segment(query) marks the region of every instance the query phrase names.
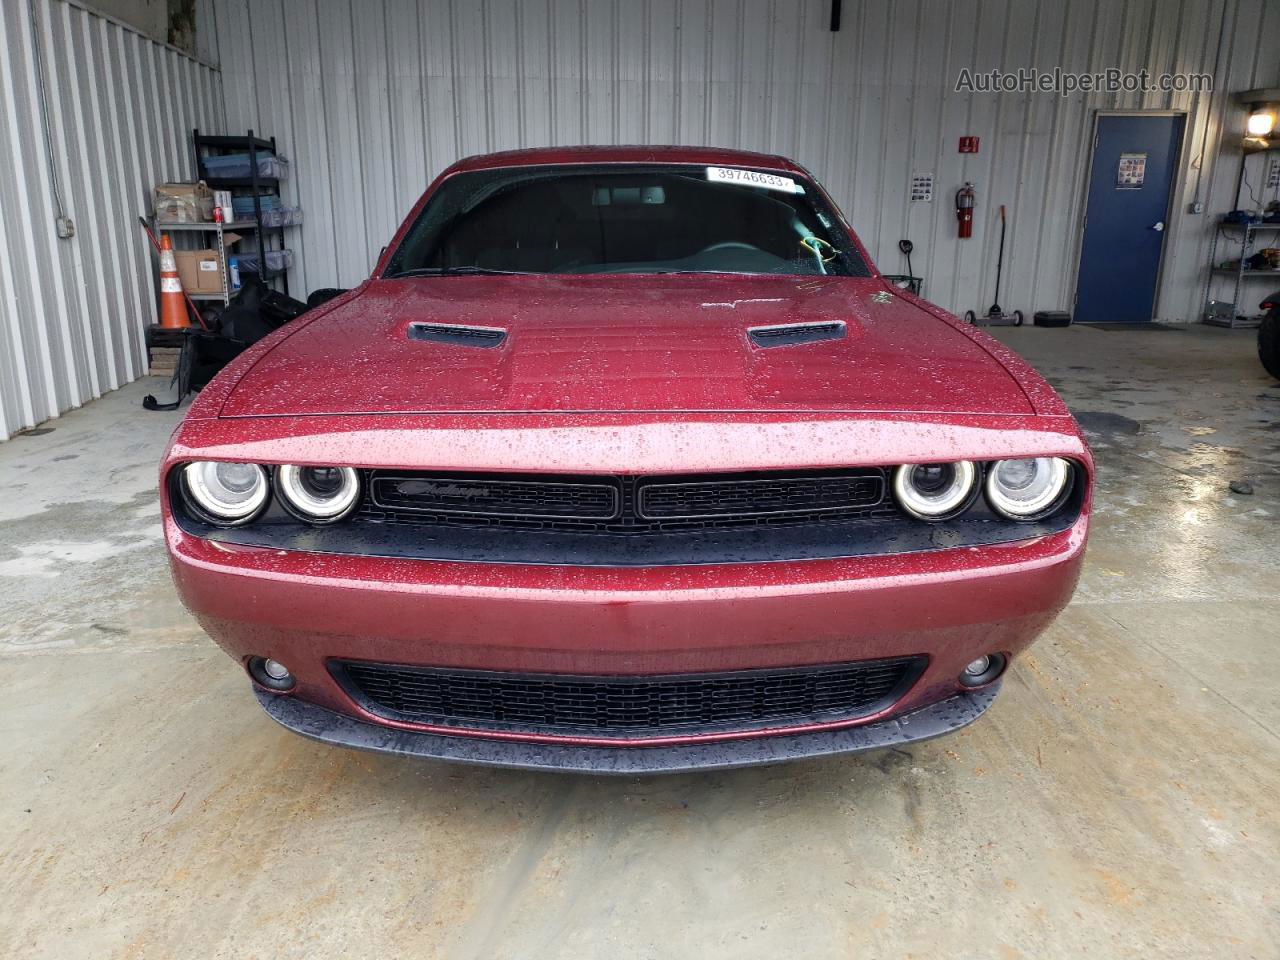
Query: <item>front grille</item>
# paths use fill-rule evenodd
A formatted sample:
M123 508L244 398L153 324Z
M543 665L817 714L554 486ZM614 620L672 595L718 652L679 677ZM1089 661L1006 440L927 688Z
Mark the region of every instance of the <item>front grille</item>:
M858 509L877 504L883 496L883 479L877 474L854 473L836 475L802 476L749 480L691 480L686 482L648 481L639 486L638 514L651 519L692 518L792 514Z
M371 496L375 506L395 510L416 510L453 515L524 517L532 519L562 519L609 520L618 512L618 488L616 483L592 481L577 482L509 480L480 475L467 477L414 474L389 475L379 474L371 482Z
M659 735L709 733L854 719L881 710L899 698L924 667L925 657L908 657L806 667L715 673L650 676L578 676L457 670L348 661L331 664L336 677L360 704L375 714L402 721L483 730L640 738Z
M375 471L369 479L368 493L356 518L367 522L400 525L448 525L491 526L622 534L817 522L827 520L876 520L899 516L886 494L885 474L881 468L648 477L533 474L426 473L402 471Z

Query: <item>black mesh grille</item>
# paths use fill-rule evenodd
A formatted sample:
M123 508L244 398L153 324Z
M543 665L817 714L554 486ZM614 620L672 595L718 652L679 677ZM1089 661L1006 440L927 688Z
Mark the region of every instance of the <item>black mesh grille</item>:
M456 515L465 515L608 520L617 515L619 494L616 482L592 482L503 480L485 476L465 477L408 474L395 476L378 475L371 484L374 505L384 508L418 510Z
M863 508L878 503L882 496L883 480L878 474L845 474L807 477L800 476L750 480L702 480L677 483L648 481L639 487L638 514L650 519L809 513L813 512Z
M359 662L335 662L334 674L367 709L393 719L466 728L638 738L665 734L747 730L773 725L830 722L866 715L887 706L902 694L924 665L922 656L809 667L724 673L629 677L611 676L574 676L465 671Z
M479 525L624 534L858 519L872 520L896 517L899 511L886 496L884 471L877 467L846 470L649 477L613 476L454 474L378 471L369 479L369 493L356 518L364 521L400 525Z

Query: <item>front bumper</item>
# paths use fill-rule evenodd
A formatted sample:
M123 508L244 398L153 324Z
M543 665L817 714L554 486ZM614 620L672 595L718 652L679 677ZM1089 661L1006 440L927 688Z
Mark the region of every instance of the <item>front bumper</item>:
M988 653L1016 654L1030 644L1067 603L1077 581L1087 534L1086 516L1059 534L1012 543L902 555L778 563L669 568L580 568L460 563L315 554L222 544L189 535L166 517L173 572L181 597L208 632L235 660L266 656L288 665L298 683L287 696L260 691L269 712L288 727L321 739L362 747L495 764L630 772L746 764L866 748L937 735L976 718L990 701L990 691L960 692L956 678L969 661ZM762 732L721 731L630 740L624 745L605 737L495 732L398 721L372 712L339 685L329 665L335 659L488 671L643 676L815 665L925 655L928 664L908 690L875 713L822 725L775 727Z
M293 697L255 690L261 705L274 720L295 733L328 744L405 756L440 759L477 765L599 774L631 775L742 767L904 745L944 735L972 723L990 707L1000 687L999 681L985 688L953 696L906 714L845 729L790 735L763 736L724 742L641 747L610 747L494 740L476 737L448 736L398 729L363 721Z
M251 545L195 536L175 522L162 481L165 533L178 592L211 637L241 664L258 655L283 662L298 680L288 696L261 692L272 714L300 732L377 749L506 764L594 769L674 769L760 762L898 742L955 729L939 716L977 717L993 691L961 692L956 679L968 662L988 653L1015 655L1032 642L1068 602L1080 572L1088 529L1088 495L1073 526L1020 540L869 555L609 566L324 553L321 541ZM771 413L467 414L188 418L174 437L160 474L189 459L229 459L268 463L324 463L393 470L430 464L439 470L589 473L635 475L840 468L870 450L877 464L1055 455L1077 460L1091 473L1091 458L1072 420L1062 415L819 413ZM616 678L794 668L904 657L928 659L913 683L874 713L827 722L745 731L719 725L699 731L619 741L594 728L572 737L537 729L503 733L394 719L345 691L330 668L335 660L518 674L605 675Z

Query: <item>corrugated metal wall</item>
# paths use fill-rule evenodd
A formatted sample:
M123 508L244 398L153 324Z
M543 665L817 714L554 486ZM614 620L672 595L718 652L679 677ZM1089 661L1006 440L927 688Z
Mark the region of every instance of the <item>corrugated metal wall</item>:
M201 46L222 60L219 72L67 0L8 0L0 5L0 409L0 438L132 380L143 371L142 328L155 317L150 254L136 225L154 181L190 177L189 128L255 129L277 137L296 163L285 192L307 209L296 243L295 288L356 284L430 177L461 155L520 146L591 142L704 143L785 153L807 165L828 185L887 272L905 269L896 241L910 237L929 297L957 311L989 302L995 251L991 212L1005 202L1013 213L1003 302L1029 309L1066 306L1072 297L1089 137L1096 110L1165 109L1187 112L1187 135L1157 313L1172 320L1198 317L1212 220L1185 212L1198 189L1211 214L1232 208L1238 156L1230 146L1244 121L1229 92L1280 84L1280 4L1263 0L915 0L846 2L841 32L828 31L829 0L200 0ZM1032 67L1216 73L1215 94L1086 95L957 94L958 71ZM976 239L957 242L949 194L965 179L979 184ZM41 127L32 26L42 39L54 162L47 161ZM56 239L53 172L78 230L73 240ZM907 201L911 173L934 173L938 198L928 204ZM977 157L955 152L962 133L983 138Z
M0 440L137 378L144 370L143 328L155 318L153 266L147 242L135 218L150 211L150 191L155 181L191 178L190 129L194 126L221 129L223 111L218 71L67 0L5 0L0 5L0 265ZM51 168L42 127L33 35L40 36L54 161ZM55 172L67 213L75 222L75 237L66 241L56 236Z
M1225 129L1242 133L1243 117L1225 92L1280 83L1280 4L1267 0L872 0L845 3L842 30L829 32L830 0L212 0L230 129L253 127L276 137L296 161L291 193L307 210L293 282L304 289L357 283L431 176L462 155L521 146L578 143L700 143L784 153L807 165L828 186L887 272L906 272L897 241L912 238L927 297L958 311L991 303L995 253L992 213L1003 202L1012 212L1003 303L1029 308L1064 308L1072 298L1088 147L1095 110L1161 109L1186 111L1188 135L1157 310L1165 318L1197 318L1203 291L1210 218L1184 214L1200 182L1211 211L1231 208L1237 155L1218 156ZM1034 67L1084 71L1106 69L1217 73L1217 94L1087 95L956 94L958 71ZM980 191L975 240L957 242L951 194L967 179ZM938 192L932 204L907 201L911 173L934 173ZM982 138L978 156L958 155L957 139L967 133Z

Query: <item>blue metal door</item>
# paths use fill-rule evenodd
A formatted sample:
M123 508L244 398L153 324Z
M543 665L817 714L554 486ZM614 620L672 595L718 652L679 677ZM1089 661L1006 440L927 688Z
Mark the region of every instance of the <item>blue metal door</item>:
M1075 322L1145 322L1153 319L1155 294L1171 190L1183 131L1183 116L1116 115L1099 117L1093 157L1074 314Z

